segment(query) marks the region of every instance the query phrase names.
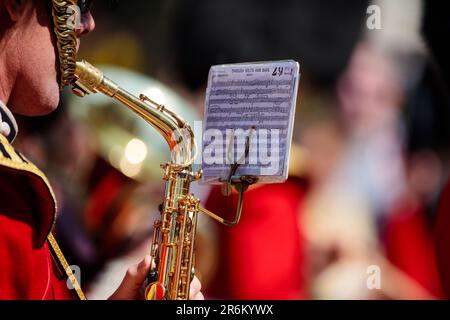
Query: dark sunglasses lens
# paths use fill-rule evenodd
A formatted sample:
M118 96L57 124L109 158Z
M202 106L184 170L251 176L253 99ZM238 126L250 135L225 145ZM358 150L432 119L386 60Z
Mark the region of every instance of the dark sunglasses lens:
M91 0L79 0L78 3L78 5L82 14L84 14L90 11L91 10L93 1Z

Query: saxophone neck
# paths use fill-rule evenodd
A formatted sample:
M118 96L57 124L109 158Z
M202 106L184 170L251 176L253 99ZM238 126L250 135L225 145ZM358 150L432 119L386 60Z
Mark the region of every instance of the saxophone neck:
M80 61L76 62L75 81L72 88L73 93L81 97L85 96L92 93L102 93L118 101L136 113L159 132L167 142L171 153L172 163L185 167L189 167L193 162L196 156L197 148L193 132L190 126L179 116L162 105L141 94L137 97L118 86L115 82L104 76L101 71L86 61Z

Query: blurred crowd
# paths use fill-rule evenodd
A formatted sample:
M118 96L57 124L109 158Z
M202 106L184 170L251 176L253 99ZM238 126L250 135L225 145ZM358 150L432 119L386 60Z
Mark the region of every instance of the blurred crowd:
M441 93L437 76L421 35L423 4L421 0L377 1L348 0L344 1L304 0L263 1L259 0L136 0L132 1L96 1L93 10L98 28L82 42L80 57L102 67L106 74L137 95L142 92L174 109L189 122L202 120L207 75L211 65L239 62L291 59L300 61L301 73L290 165L290 177L285 184L257 185L248 189L240 225L229 229L203 216L199 222L196 266L207 299L446 299L437 271L434 237L437 204L449 170L450 110L446 95ZM17 141L20 150L48 173L58 199L59 215L57 234L68 260L81 267L81 282L90 298L105 298L116 288L128 266L140 260L150 249L153 222L158 216L163 194L162 170L158 169L168 153L164 143L150 127L136 120L134 114L113 110L120 108L104 97L81 100L67 92L57 112L39 119L19 118L22 130ZM225 198L218 187L194 186L193 191L209 209L221 215L232 217L237 203L235 194ZM372 13L366 10L371 4L379 8L381 28L370 28L368 21Z

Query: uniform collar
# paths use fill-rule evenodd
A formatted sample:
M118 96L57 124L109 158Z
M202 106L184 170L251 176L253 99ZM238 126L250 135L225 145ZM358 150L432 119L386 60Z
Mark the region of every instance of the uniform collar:
M16 137L18 132L18 128L17 123L13 115L3 102L0 101L0 134L4 135L8 140L11 144Z

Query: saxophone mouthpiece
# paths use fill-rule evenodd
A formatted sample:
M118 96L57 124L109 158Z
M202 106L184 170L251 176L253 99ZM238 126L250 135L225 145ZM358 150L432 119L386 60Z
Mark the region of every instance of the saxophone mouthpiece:
M90 93L95 93L99 91L98 89L101 85L103 83L104 77L102 72L86 61L82 60L83 61L77 61L76 65L75 76L75 82L72 89L73 93L78 96L83 97Z

